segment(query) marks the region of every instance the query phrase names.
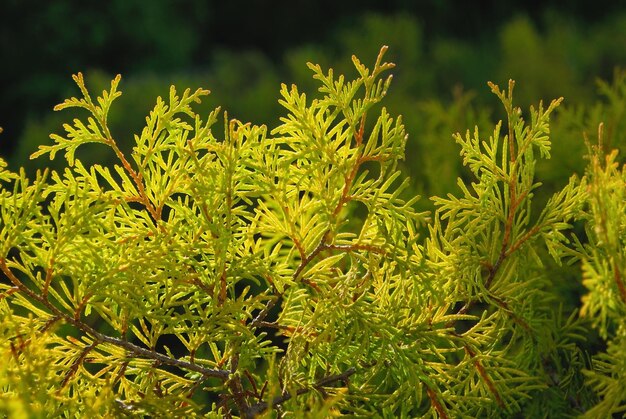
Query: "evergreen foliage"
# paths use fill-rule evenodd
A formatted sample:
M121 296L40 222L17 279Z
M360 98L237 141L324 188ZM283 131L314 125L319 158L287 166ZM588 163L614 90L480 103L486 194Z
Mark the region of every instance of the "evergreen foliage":
M588 190L589 200L587 231L589 242L582 250L583 285L590 291L583 298L582 314L591 318L602 339L608 340L606 352L598 354L594 361L594 370L585 371L590 384L600 397L600 402L586 413L588 418L607 417L619 414L623 416L626 411L626 281L624 277L626 263L626 168L617 162L617 149L605 154L602 146L604 125L600 125L598 137L600 146L590 150L591 160L588 170L589 184Z
M432 216L418 210L418 201L399 169L408 139L402 121L380 105L392 81L382 48L371 71L353 56L358 76L353 81L309 63L320 92L312 98L293 86L282 85L280 104L288 111L275 129L240 122L215 108L205 120L193 109L210 92L172 89L165 100L159 97L130 153L121 149L107 122L112 104L120 96L118 75L101 95L93 100L80 73L74 76L82 97L68 99L54 109L79 108L89 115L64 125L65 135L52 135L55 144L42 146L32 157L63 153L68 164L62 172L43 170L32 181L0 161L0 314L0 349L6 361L0 365L0 413L10 417L138 416L161 417L324 417L341 415L394 417L569 416L607 417L626 408L625 343L625 171L617 164L616 153L594 147L585 177L574 176L543 205L533 201L541 185L534 174L539 160L551 157L550 117L562 99L532 107L527 115L513 104L514 82L505 89L489 84L507 116L486 136L478 129L454 136L471 178L458 180L458 192L432 198L436 208ZM548 263L581 262L583 283L588 289L581 310L609 346L592 361L582 347L589 326L577 313L560 310ZM88 143L109 147L117 158L116 166L85 165L75 157L76 149ZM585 222L588 240L572 235L574 222Z

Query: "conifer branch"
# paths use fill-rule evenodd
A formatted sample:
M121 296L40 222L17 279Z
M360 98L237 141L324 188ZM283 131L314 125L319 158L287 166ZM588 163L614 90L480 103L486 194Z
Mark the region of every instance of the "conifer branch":
M0 269L19 290L21 292L33 300L43 304L46 308L52 312L55 317L61 318L67 323L76 327L94 338L94 342L103 343L109 343L124 349L134 356L150 359L185 370L196 372L204 375L208 377L213 377L225 380L229 378L231 372L224 370L218 370L210 369L185 361L172 358L150 349L145 349L125 340L105 335L97 331L87 324L71 315L63 312L55 306L47 299L37 294L26 286L15 276L6 263L6 259L0 257Z
M535 225L529 230L506 250L504 257L509 257L513 253L519 249L522 245L538 233L543 227L543 225Z
M294 273L293 276L294 281L297 281L299 279L302 272L313 259L321 252L327 248L327 246L324 242L324 237L322 239L315 249L301 261Z
M58 394L68 383L76 373L78 369L85 359L86 356L100 343L96 340L88 346L83 349L80 354L75 360L70 367L62 381L60 387L57 391Z
M238 365L239 359L239 355L235 354L231 359L231 375L226 384L230 390L231 397L235 403L239 412L246 412L249 410L249 406L247 400L246 401L247 392L244 391L241 381L240 376L237 372ZM245 413L243 413L242 417L246 418L247 417Z
M622 277L619 265L613 259L612 263L613 261L614 280L619 291L620 297L622 301L622 303L626 305L626 287L622 278Z
M263 309L259 313L253 320L250 324L250 328L260 327L267 322L264 321L267 316L272 308L276 305L277 301L280 299L281 295L280 295L270 298Z
M444 419L448 419L449 416L447 415L446 411L441 403L438 398L437 394L427 385L425 385L427 394L430 400L432 406L434 407L438 414L440 418Z
M285 402L291 399L295 396L299 396L307 393L314 389L314 390L321 391L323 387L326 387L337 382L347 382L349 378L357 372L355 367L351 367L341 373L328 376L318 380L309 387L296 390L295 394L285 392L280 396L275 397L271 402L262 401L248 407L243 416L245 418L253 418L271 408L275 408Z
M464 348L468 355L473 359L473 363L480 376L487 386L489 390L494 396L498 405L502 408L505 408L505 405L500 394L491 378L488 373L479 359L477 359L477 354L467 345L465 345Z
M0 301L5 298L7 298L15 293L20 291L20 288L16 286L13 286L0 294Z
M355 135L358 147L357 151L356 160L349 173L345 179L344 184L340 198L332 213L333 217L337 217L346 203L351 199L349 195L350 189L360 167L363 162L362 157L362 152L360 147L362 139L365 121L365 114L363 114L358 132ZM332 244L328 242L331 229L329 228L322 236L322 238L314 250L308 255L304 257L293 275L294 280L297 280L304 269L318 254L324 250L331 248ZM353 249L358 249L358 247L353 247Z

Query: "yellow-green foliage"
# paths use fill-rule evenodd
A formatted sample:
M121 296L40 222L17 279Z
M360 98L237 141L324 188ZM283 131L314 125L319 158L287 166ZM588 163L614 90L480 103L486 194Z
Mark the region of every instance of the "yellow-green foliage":
M498 123L486 137L478 128L455 136L469 180L458 179L458 188L434 199L435 213L421 213L399 168L408 138L401 120L379 105L390 87L392 63L383 62L384 47L370 70L353 56L357 77L353 81L309 63L320 92L313 97L283 84L279 102L287 112L273 130L229 118L216 109L204 117L193 109L209 91L172 89L165 100L159 97L131 151L123 150L108 125L109 108L120 95L118 75L100 97L92 98L80 73L74 77L82 95L55 107L85 110L88 116L64 125L65 135L52 135L55 144L42 146L34 156L64 154L68 165L60 172L44 170L31 181L0 163L0 354L0 412L10 417L201 417L321 417L336 416L431 417L574 416L589 411L609 415L624 408L624 377L616 374L624 360L621 343L624 303L617 278L623 271L623 198L624 178L611 157L605 166L594 159L587 179L574 176L538 210L532 200L540 185L535 176L536 161L551 156L550 117L561 99L523 112L513 104L513 81L505 91L491 83L491 90L503 104L507 121ZM583 308L611 343L594 370L579 345L586 331L576 314L556 310L551 275L544 267L548 260L573 262L583 260L585 285L591 289ZM109 147L118 162L112 167L84 164L74 153L87 142L89 147ZM588 220L591 241L585 245L570 237L572 221ZM585 385L584 368L592 387Z
M587 172L590 180L588 189L589 199L588 229L589 242L582 250L583 285L590 291L583 298L582 315L589 317L603 339L608 339L607 352L598 354L594 363L594 369L586 372L592 387L600 395L601 401L586 413L587 418L605 417L626 412L626 227L626 169L617 162L617 150L607 153L601 147L603 139L602 125L600 125L599 136L600 146L590 151L591 161Z

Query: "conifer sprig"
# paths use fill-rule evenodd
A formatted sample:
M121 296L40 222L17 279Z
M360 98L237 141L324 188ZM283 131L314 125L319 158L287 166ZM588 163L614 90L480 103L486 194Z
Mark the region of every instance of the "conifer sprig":
M585 413L585 417L609 417L622 414L626 411L626 378L625 369L626 355L624 351L626 344L625 334L626 326L626 250L626 169L617 162L617 150L605 154L603 144L603 125L599 125L598 134L598 146L589 147L590 164L588 170L589 183L586 191L589 197L587 233L590 238L589 243L582 249L583 257L582 269L583 273L583 284L589 291L583 296L581 314L591 319L592 323L602 338L608 341L607 351L596 356L593 363L594 369L585 371L591 385L600 398L599 403Z
M526 123L512 101L514 83L510 81L508 91L503 91L496 85L489 83L492 90L501 100L507 115L506 135L501 138L501 123L496 124L493 134L486 141L480 138L477 127L474 134L455 135L465 164L469 166L476 180L469 185L459 179L462 197L434 198L437 210L426 248L436 278L449 278L442 288L449 290L445 300L454 314L446 324L458 341L452 344L463 349L466 359L465 365L467 378L461 380L458 395L467 394L466 385L482 386L484 394L489 394L493 404L506 411L519 409L518 401L545 385L526 371L540 368L542 353L519 352L519 347L532 347L543 338L545 323L536 320L547 315L548 308L539 302L548 298L543 289L543 281L537 273L542 265L535 242L538 237L543 237L555 259L560 260L567 241L562 232L570 227L570 222L580 213L584 200L579 191L579 183L574 177L564 190L552 198L536 221L532 223L531 206L533 192L539 185L534 178L535 148L544 157L549 157L549 116L561 100L554 100L545 111L542 106L530 110L530 125ZM447 412L452 406L440 402L440 409ZM471 324L460 329L458 325L460 321ZM488 413L492 408L487 404L483 407Z

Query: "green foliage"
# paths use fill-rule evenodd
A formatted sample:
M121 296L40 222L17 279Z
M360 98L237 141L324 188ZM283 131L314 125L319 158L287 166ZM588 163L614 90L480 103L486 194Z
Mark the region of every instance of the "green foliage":
M319 89L315 96L282 84L279 102L287 112L273 130L230 118L215 108L203 119L196 107L209 91L171 88L166 100L159 97L130 153L121 146L109 126L109 110L119 95L119 76L93 100L80 73L73 77L83 97L68 99L54 109L78 108L89 116L64 125L65 135L52 134L53 145L42 145L33 156L64 154L67 164L62 171L40 171L32 181L0 164L0 314L0 349L6 360L0 368L0 413L12 417L32 416L273 417L381 416L386 417L466 417L610 415L624 410L623 334L624 210L624 171L620 171L612 153L604 164L596 152L585 177L574 176L544 202L534 202L541 185L536 176L537 161L551 157L550 118L561 99L523 111L513 104L513 81L505 91L490 83L507 116L484 136L482 126L455 136L467 174L457 179L457 192L431 198L437 210L428 218L400 170L408 136L401 119L379 105L390 89L392 64L383 61L384 47L370 70L353 56L357 76L353 81L309 63ZM587 293L582 312L609 342L607 351L590 361L583 347L588 325L574 312L560 310L548 263L575 263L581 259ZM89 147L108 147L117 160L115 165L84 164L75 151L90 142ZM448 124L459 124L469 96L461 96L449 118L431 118L432 132L443 132ZM586 222L589 244L571 235L573 222ZM438 103L422 105L434 115L443 113ZM450 176L462 169L449 163ZM437 135L427 139L434 148Z
M454 136L462 149L463 162L470 168L475 179L470 185L459 179L460 197L449 194L447 198L434 198L437 210L426 246L427 259L447 298L441 303L444 311L455 313L452 319L465 324L453 328L454 347L464 349L463 363L446 365L449 371L442 379L446 386L457 385L453 393L460 396L472 389L479 389L477 396L482 397L472 403L461 397L449 415L496 416L521 410L529 412L538 411L549 417L578 409L577 404L565 406L554 401L565 400L567 394L576 394L577 389L561 385L556 376L575 375L575 363L563 364L560 353L580 339L579 326L570 318L565 324L551 305L543 259L548 254L558 261L570 253L567 248L568 240L563 233L570 228L569 223L580 211L584 202L580 181L573 177L566 187L550 199L537 218L532 213L532 201L535 190L540 186L535 179L534 170L537 156L549 157L550 146L548 119L560 100L553 101L545 110L541 104L537 109L531 108L529 122L525 123L520 109L513 106L512 97L514 83L510 81L508 91L501 91L498 86L491 84L492 91L502 100L507 116L507 125L502 136L502 124L498 123L489 139L484 139L477 132ZM450 321L447 326L452 327L455 321ZM560 364L558 372L552 370Z
M626 412L626 284L624 276L626 268L626 169L617 163L617 150L605 154L600 146L590 150L591 160L588 170L589 182L588 238L590 242L583 248L583 283L589 291L583 298L582 314L591 318L601 337L608 340L606 352L598 354L594 361L594 369L586 372L592 387L600 395L601 401L586 413L586 417L609 417ZM601 145L603 138L601 124L598 137Z

